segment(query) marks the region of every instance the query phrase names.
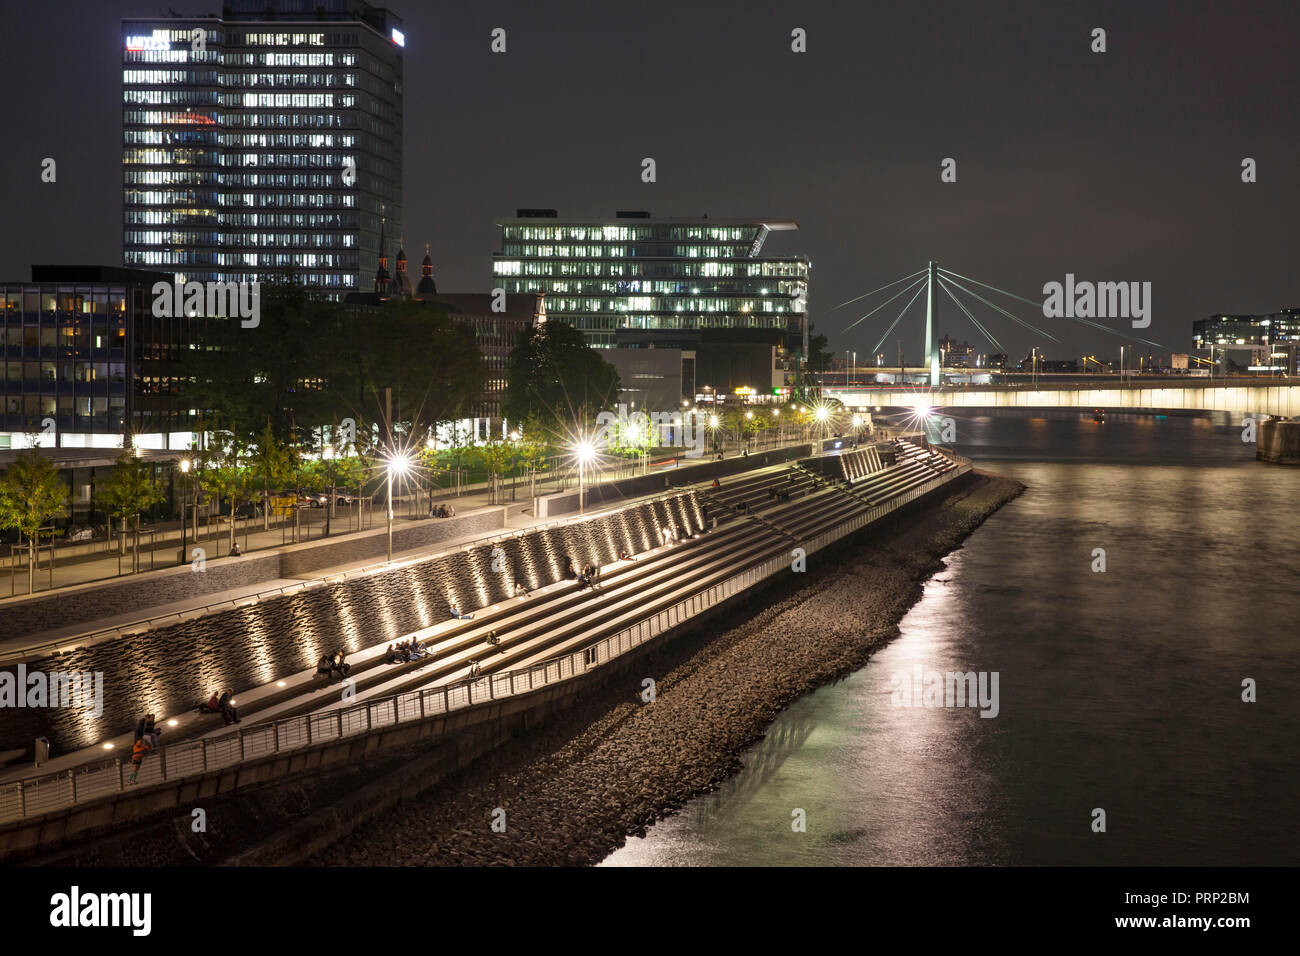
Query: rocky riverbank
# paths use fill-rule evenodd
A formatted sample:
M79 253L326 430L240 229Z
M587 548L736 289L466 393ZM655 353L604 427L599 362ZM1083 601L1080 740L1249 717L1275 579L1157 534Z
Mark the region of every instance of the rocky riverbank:
M738 755L761 736L775 715L796 697L861 667L875 650L898 634L898 622L922 593L922 582L942 567L941 560L987 517L1024 489L1018 482L977 471L942 500L875 530L852 545L810 556L806 577L738 625L716 621L707 629L643 658L643 665L545 726L514 741L309 859L309 865L592 865L692 797L712 789L739 767ZM642 702L646 677L655 680L655 701Z

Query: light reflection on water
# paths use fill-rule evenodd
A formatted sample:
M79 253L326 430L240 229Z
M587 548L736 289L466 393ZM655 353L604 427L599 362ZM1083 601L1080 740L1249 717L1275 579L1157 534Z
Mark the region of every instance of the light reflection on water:
M769 729L784 745L761 743L741 757L746 767L730 786L698 799L609 857L605 865L1275 864L1300 862L1296 699L1300 699L1296 622L1300 619L1299 470L1263 465L1226 420L1113 416L1105 424L1056 412L1036 422L998 415L958 419L963 454L997 459L992 469L1025 481L1030 490L991 518L926 586L923 598L901 622L901 636L852 677L797 701ZM918 664L927 670L999 671L1001 715L983 720L976 711L892 706L892 675ZM1259 703L1241 702L1241 680L1258 681ZM1092 810L1107 810L1107 833L1091 833ZM791 831L792 809L807 811L807 833ZM1106 551L1106 573L1091 572L1096 547Z

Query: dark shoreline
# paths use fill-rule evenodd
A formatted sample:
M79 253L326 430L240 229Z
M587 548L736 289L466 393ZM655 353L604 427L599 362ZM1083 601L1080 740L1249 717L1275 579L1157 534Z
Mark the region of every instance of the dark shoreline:
M859 669L877 649L898 635L898 622L921 595L923 582L943 567L941 561L991 514L1024 490L1020 482L977 471L946 497L870 533L860 541L811 556L807 581L774 594L768 604L734 627L722 621L647 657L642 666L549 724L509 744L343 838L304 863L319 866L464 865L592 865L694 797L713 790L739 768L739 755L761 738L774 717L795 698ZM649 705L639 699L644 676L656 680L657 700ZM492 830L493 812L505 810L505 833Z

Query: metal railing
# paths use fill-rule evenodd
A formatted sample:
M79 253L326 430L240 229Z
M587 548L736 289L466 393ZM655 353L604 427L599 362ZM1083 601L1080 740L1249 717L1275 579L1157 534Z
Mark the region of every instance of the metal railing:
M353 579L404 568L438 559L453 551L464 551L564 525L570 525L609 516L606 512L597 512L581 517L573 516L525 528L514 529L459 542L433 542L431 548L447 544L444 549L428 554L389 563L385 561L310 579L297 583L258 591L237 597L125 623L57 638L7 653L0 653L0 664L27 658L48 649L94 642L114 637L133 636L166 625L199 618L219 611L236 609L322 586L342 583ZM678 487L634 501L639 505L678 498L691 493L693 489L687 485Z
M147 754L133 783L129 781L130 757L104 757L58 772L42 774L0 784L0 823L24 819L118 793L223 769L246 761L363 734L392 725L422 719L521 694L572 679L614 659L790 567L791 557L780 553L691 596L588 647L524 668L464 679L449 684L253 726L214 737L176 743ZM963 459L961 464L887 502L872 507L799 545L810 555L968 471L972 465Z

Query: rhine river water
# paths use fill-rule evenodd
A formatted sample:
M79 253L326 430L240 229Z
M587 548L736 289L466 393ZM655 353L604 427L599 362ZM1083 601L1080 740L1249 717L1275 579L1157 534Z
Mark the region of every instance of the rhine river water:
M1300 864L1300 469L1255 462L1254 447L1225 416L1173 417L1111 414L1104 424L1074 413L959 416L957 449L990 470L1022 480L1028 490L993 516L951 555L901 624L901 635L856 674L794 702L743 757L744 771L608 857L604 865L1169 865ZM896 674L922 672L998 672L998 716L984 719L976 709L895 705ZM1258 702L1242 702L1242 681L1255 680ZM1105 549L1105 573L1093 572L1094 549ZM1096 808L1104 809L1106 833L1092 832ZM806 833L793 830L794 810L805 812Z

